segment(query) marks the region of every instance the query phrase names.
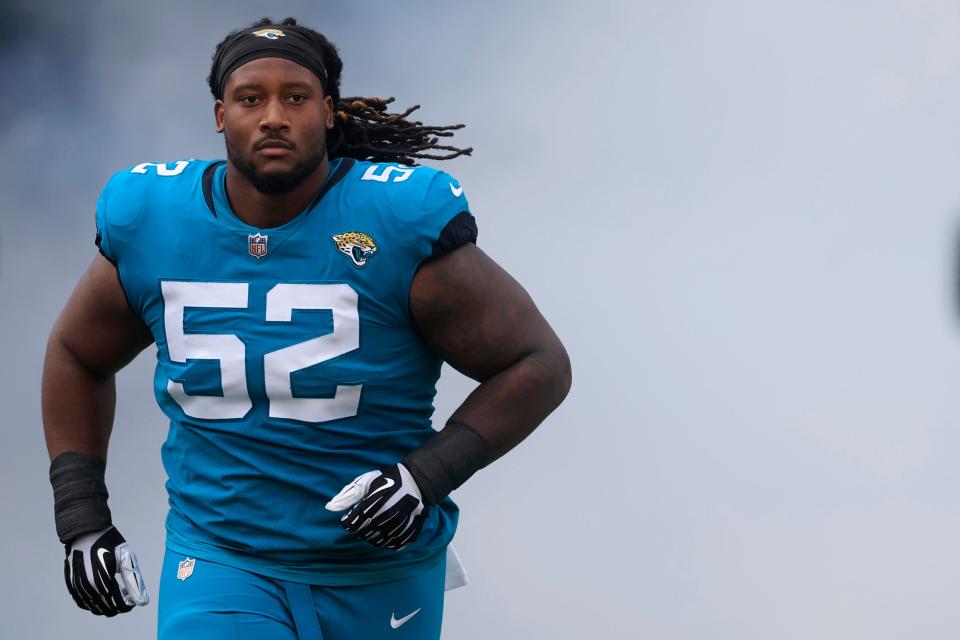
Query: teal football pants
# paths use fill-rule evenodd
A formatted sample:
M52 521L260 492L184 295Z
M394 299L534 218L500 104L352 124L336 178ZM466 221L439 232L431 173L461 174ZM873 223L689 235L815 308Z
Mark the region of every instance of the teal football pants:
M436 565L413 578L371 585L331 587L315 586L274 579L201 559L195 559L191 572L189 562L179 573L181 562L188 559L167 549L161 577L159 600L158 640L377 640L381 638L396 640L437 640L440 636L444 593L445 555Z

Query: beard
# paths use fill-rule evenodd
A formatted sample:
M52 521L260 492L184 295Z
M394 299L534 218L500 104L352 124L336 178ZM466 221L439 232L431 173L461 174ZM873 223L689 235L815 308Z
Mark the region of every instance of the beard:
M302 184L320 165L326 158L327 153L325 144L321 143L315 152L296 164L290 171L283 173L258 173L249 155L244 155L225 132L224 134L228 159L247 180L260 192L269 195L278 195L288 193Z

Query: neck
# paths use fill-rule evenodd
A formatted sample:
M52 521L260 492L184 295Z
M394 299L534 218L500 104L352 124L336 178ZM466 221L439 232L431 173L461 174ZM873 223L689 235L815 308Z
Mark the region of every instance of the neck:
M321 189L330 171L329 162L325 159L316 170L298 186L287 193L271 195L259 191L228 161L225 181L228 200L233 211L239 219L252 226L266 228L281 226L294 218L308 205Z

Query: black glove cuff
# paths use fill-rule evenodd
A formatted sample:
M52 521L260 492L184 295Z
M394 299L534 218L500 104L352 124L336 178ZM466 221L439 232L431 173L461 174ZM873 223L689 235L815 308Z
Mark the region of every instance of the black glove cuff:
M448 422L444 429L432 436L419 447L410 453L402 462L417 483L425 504L432 506L437 504L452 491L460 486L476 472L487 464L487 449L485 441L475 430L465 424L457 422Z
M66 452L57 456L51 463L49 474L54 493L54 504L56 528L60 541L67 545L79 535L107 528L113 523L107 502L108 494L104 481L105 463L97 458L89 455L77 452Z

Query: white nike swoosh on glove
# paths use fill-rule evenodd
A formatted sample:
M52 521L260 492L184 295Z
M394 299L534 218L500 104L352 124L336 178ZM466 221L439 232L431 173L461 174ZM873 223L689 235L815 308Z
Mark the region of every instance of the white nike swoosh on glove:
M102 548L97 551L97 555L104 570L104 571L108 571L104 555L110 551L106 548Z
M336 512L345 510L366 496L370 486L375 479L381 475L380 472L375 470L363 474L344 487L340 492L325 505L326 509Z
M385 484L367 495L370 496L374 494L392 487L396 484L394 480L390 478L384 478Z

